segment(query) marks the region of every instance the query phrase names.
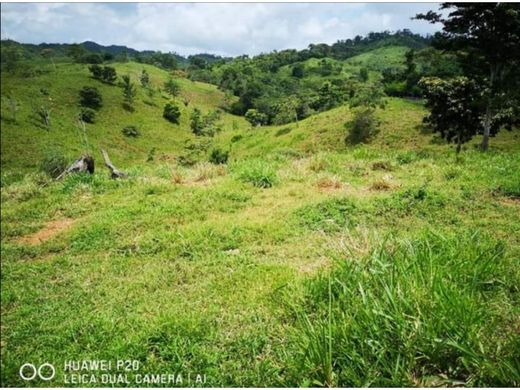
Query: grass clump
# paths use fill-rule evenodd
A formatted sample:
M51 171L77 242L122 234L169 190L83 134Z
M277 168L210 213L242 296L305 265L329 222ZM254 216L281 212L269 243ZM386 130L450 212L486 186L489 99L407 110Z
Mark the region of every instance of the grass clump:
M238 168L238 177L241 181L253 184L255 187L262 188L269 188L273 186L277 183L277 176L276 171L273 166L261 160L248 160L241 163Z
M44 157L41 161L40 166L40 170L44 172L52 178L58 177L68 166L68 160L61 152L57 151L49 151Z
M514 313L510 310L518 296L518 281L511 272L512 261L499 241L490 238L468 233L445 236L429 232L412 241L392 242L379 246L361 261L341 260L338 266L330 275L319 276L307 284L305 294L299 305L294 306L296 318L294 336L298 347L299 365L294 367L298 385L312 385L350 387L375 386L506 386L520 383L516 358L520 353L520 345L511 332L503 332L513 321ZM509 292L505 293L501 286L507 286Z
M123 135L127 137L136 138L140 136L141 134L139 130L136 126L132 125L131 125L123 128L122 131Z
M304 206L296 211L295 214L300 224L312 230L319 230L327 232L332 232L337 231L344 227L351 227L356 225L356 215L357 207L350 199L344 198L327 200L317 204Z

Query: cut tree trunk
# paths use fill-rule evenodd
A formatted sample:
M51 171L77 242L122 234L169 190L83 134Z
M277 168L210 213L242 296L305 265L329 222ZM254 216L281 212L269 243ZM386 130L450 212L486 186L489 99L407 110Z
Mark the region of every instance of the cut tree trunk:
M111 173L111 177L112 179L125 178L129 175L123 172L118 170L112 163L109 158L108 154L104 149L100 149L103 156L106 167L110 169Z
M94 159L88 155L84 155L79 158L75 161L56 178L56 180L60 180L65 176L71 173L87 172L93 175L94 171Z

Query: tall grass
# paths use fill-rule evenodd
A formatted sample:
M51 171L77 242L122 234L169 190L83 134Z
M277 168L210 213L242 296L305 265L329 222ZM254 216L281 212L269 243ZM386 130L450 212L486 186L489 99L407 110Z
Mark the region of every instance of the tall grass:
M363 260L341 259L339 266L329 275L323 275L309 282L301 301L293 307L295 315L294 343L297 347L298 363L294 368L294 382L299 385L343 386L426 386L442 385L515 386L520 385L520 341L510 329L518 318L518 272L512 272L514 259L508 257L501 243L475 233L461 236L445 236L429 233L414 241L390 241L380 246Z

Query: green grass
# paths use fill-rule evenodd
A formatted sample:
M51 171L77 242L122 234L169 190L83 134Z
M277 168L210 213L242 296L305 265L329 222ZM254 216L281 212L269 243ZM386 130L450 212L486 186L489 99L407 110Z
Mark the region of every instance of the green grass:
M195 106L206 112L220 107L225 96L213 86L179 79L182 96L191 99L187 108L181 103L181 125L173 125L161 118L165 99L157 92L151 104L140 88L133 114L123 110L121 89L91 80L84 66L59 63L57 72L25 79L2 74L2 99L12 92L21 105L16 124L2 103L1 335L2 385L27 386L17 374L24 362L56 363L58 377L50 382L33 381L30 385L62 385L63 361L87 359L137 359L143 372L207 374L207 386L295 386L318 385L426 386L458 384L469 386L519 386L518 353L520 226L517 184L520 180L520 141L518 132L502 132L492 139L490 152L481 154L474 139L456 159L454 149L420 127L424 110L420 103L390 98L386 110L377 110L382 131L367 145L345 146L343 123L352 116L348 107L340 107L289 125L253 128L242 119L223 113L221 132L211 139L192 135L187 116ZM56 182L40 171L39 164L48 151L57 149L74 159L83 148L73 126L78 90L84 85L98 86L105 100L94 124L86 126L97 164L94 176L75 175ZM45 99L37 93L45 85L54 102L50 131L41 128L31 120L30 101ZM103 145L118 168L130 174L127 180L111 181L97 151ZM231 151L228 164L214 165L206 161L213 147ZM119 74L129 73L135 81L142 64L115 64ZM156 87L169 76L159 69L145 66ZM135 124L141 132L140 138L123 137L121 129ZM157 148L153 161L146 161L151 148Z

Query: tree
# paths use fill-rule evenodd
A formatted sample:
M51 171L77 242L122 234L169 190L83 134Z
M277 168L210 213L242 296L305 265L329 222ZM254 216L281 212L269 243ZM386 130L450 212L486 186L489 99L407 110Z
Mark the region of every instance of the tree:
M93 64L88 67L88 68L91 73L93 78L95 79L102 80L103 78L103 71L102 67L97 64Z
M113 84L117 79L117 74L115 68L108 66L104 66L103 69L102 77L104 82L111 84Z
M163 117L169 121L176 124L179 124L179 119L181 114L180 110L178 106L172 103L167 103L164 108L163 113Z
M14 45L11 45L4 47L4 44L2 42L1 55L1 59L3 66L4 64L6 72L14 72L18 63L22 56L22 52L20 48Z
M245 119L249 121L252 125L256 126L260 126L266 124L268 120L267 115L264 114L255 109L249 109L245 114Z
M194 108L194 109L190 117L190 126L192 130L195 135L202 135L204 124L202 120L202 116L201 112L198 108Z
M40 53L41 56L50 60L53 66L54 70L56 70L56 66L53 58L55 54L53 49L49 48L44 48L46 49L42 49Z
M149 84L149 75L145 69L143 69L140 76L140 81L141 85L143 88L147 88Z
M364 83L368 81L368 69L364 67L360 69L359 70L359 79Z
M136 94L136 89L135 85L131 80L129 75L123 75L122 78L123 82L122 83L123 95L125 107L128 109L133 109L133 104L134 98Z
M450 10L448 17L429 10L428 14L418 14L415 18L426 20L432 23L439 23L443 24L442 32L437 34L433 45L438 48L456 52L464 66L464 71L466 76L473 79L480 85L485 87L482 91L485 104L482 105L482 123L479 127L482 131L483 137L481 146L482 150L487 150L492 129L497 121L510 124L514 121L513 116L507 117L515 102L510 98L516 94L511 87L511 81L520 61L520 5L516 3L442 3L441 10Z
M173 97L175 97L179 94L180 90L180 87L178 83L171 78L169 78L164 84L164 88L168 94L169 94Z
M102 97L100 93L97 88L93 87L84 87L79 91L80 99L80 105L84 107L88 107L90 108L97 109L101 108L102 104Z
M480 125L480 106L478 90L476 83L466 77L458 77L450 80L443 80L439 78L423 78L420 82L421 87L424 89L426 98L426 107L430 109L430 114L424 118L424 122L430 125L434 132L440 133L441 137L445 139L449 142L455 142L457 145L456 153L460 152L462 144L467 142L472 139Z
M305 68L303 64L299 62L300 63L296 63L292 68L292 76L296 78L303 78L305 73Z
M67 56L71 57L75 62L80 62L81 58L88 52L84 49L84 47L78 44L72 44L68 46L67 51Z

